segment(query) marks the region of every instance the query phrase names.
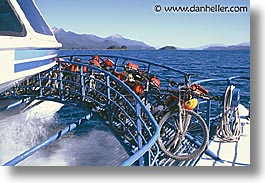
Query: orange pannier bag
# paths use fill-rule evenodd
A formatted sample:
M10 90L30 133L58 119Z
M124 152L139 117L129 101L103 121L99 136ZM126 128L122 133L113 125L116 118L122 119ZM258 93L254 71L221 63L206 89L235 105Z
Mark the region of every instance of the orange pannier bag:
M71 72L76 72L77 70L77 65L71 64L70 69Z
M196 83L190 86L191 91L192 90L199 93L200 94L208 94L208 92L205 88L200 85Z
M139 68L140 67L136 64L129 62L127 65L127 66L133 68L131 69L138 70Z
M151 79L156 86L159 87L160 87L160 80L158 78L154 77L152 78Z
M135 82L134 92L137 94L141 95L143 93L144 87L141 83L137 82Z
M85 74L88 70L87 66L83 66L83 71Z

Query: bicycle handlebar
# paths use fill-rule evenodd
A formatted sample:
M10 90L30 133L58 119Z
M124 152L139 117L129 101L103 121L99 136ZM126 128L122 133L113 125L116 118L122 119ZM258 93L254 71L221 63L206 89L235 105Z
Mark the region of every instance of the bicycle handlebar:
M218 96L213 96L204 94L200 94L197 92L187 87L184 87L179 89L173 90L169 88L163 89L160 90L163 92L169 92L167 93L172 94L176 96L179 94L179 90L181 92L187 93L190 92L190 94L199 98L209 100L213 100L218 101L222 99L222 97Z

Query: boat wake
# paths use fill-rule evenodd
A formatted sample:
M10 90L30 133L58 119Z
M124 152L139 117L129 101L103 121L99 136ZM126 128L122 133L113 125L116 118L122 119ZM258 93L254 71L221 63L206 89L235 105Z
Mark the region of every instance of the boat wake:
M47 138L51 133L52 126L55 126L54 121L56 117L55 113L60 109L61 105L57 103L51 102L46 102L42 104L23 113L19 113L12 116L7 117L1 120L0 121L0 127L1 129L0 134L1 138L0 145L0 150L1 154L0 159L0 163L2 164L21 153L39 143L43 140Z
M115 137L105 125L97 120L92 119L83 126L70 133L58 141L39 151L17 165L20 166L104 166L117 166L121 164L121 162L128 158L128 155ZM72 107L53 102L46 101L25 112L10 116L0 120L0 134L1 138L0 145L0 150L1 154L0 159L0 164L3 164L31 148L43 142L66 126L71 122L73 122L81 116L83 111L74 110ZM36 101L30 105L33 105L39 101Z

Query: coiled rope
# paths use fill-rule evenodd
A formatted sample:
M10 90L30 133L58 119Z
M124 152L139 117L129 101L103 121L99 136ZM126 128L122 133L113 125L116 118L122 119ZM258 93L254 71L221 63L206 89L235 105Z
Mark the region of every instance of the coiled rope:
M221 120L219 125L216 130L216 136L221 140L225 142L234 142L239 140L240 138L241 132L240 119L238 105L236 106L232 106L233 94L233 92L235 88L235 86L231 85L229 85L226 90L225 92L223 105L223 111Z

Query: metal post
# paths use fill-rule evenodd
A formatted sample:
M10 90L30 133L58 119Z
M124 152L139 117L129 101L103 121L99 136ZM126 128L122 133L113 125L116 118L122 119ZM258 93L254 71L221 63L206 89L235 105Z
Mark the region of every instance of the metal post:
M210 117L211 115L211 100L207 100L207 110L206 117L206 121L208 128L209 131L211 131ZM209 143L207 146L207 148L204 153L212 158L217 161L223 162L223 160L222 160L214 153L210 150L208 148Z
M231 85L231 79L229 79L231 78L227 79L227 86Z
M209 132L211 128L210 122L211 108L211 100L207 100L207 108L206 121L208 128Z
M80 65L80 81L81 89L82 101L82 105L85 99L85 89L84 78L83 67L84 66Z
M136 114L137 130L138 134L137 132L138 144L138 149L141 149L142 147L142 143L141 132L142 130L140 118L141 116L141 110L140 105L137 101L136 106ZM143 157L142 155L139 159L139 166L143 166Z
M112 113L110 105L110 101L111 97L109 96L111 96L110 91L110 76L108 75L107 74L106 78L107 92L106 90L107 94L107 105L108 115L108 119L106 119L110 122L111 113Z
M62 80L63 76L62 69L62 64L59 60L58 64L59 62L59 76L60 86L59 91L60 89L59 94L60 94L60 98L63 102L64 99L63 90L63 84Z
M14 96L17 96L16 89L17 91L17 84L14 88L13 86L13 92Z
M151 68L151 64L149 64L148 67L147 73L150 73Z
M38 73L39 85L40 94L39 92L40 97L44 96L43 95L42 86L41 79L41 75L42 74Z
M115 66L114 70L116 70L117 69L118 57L115 59Z

